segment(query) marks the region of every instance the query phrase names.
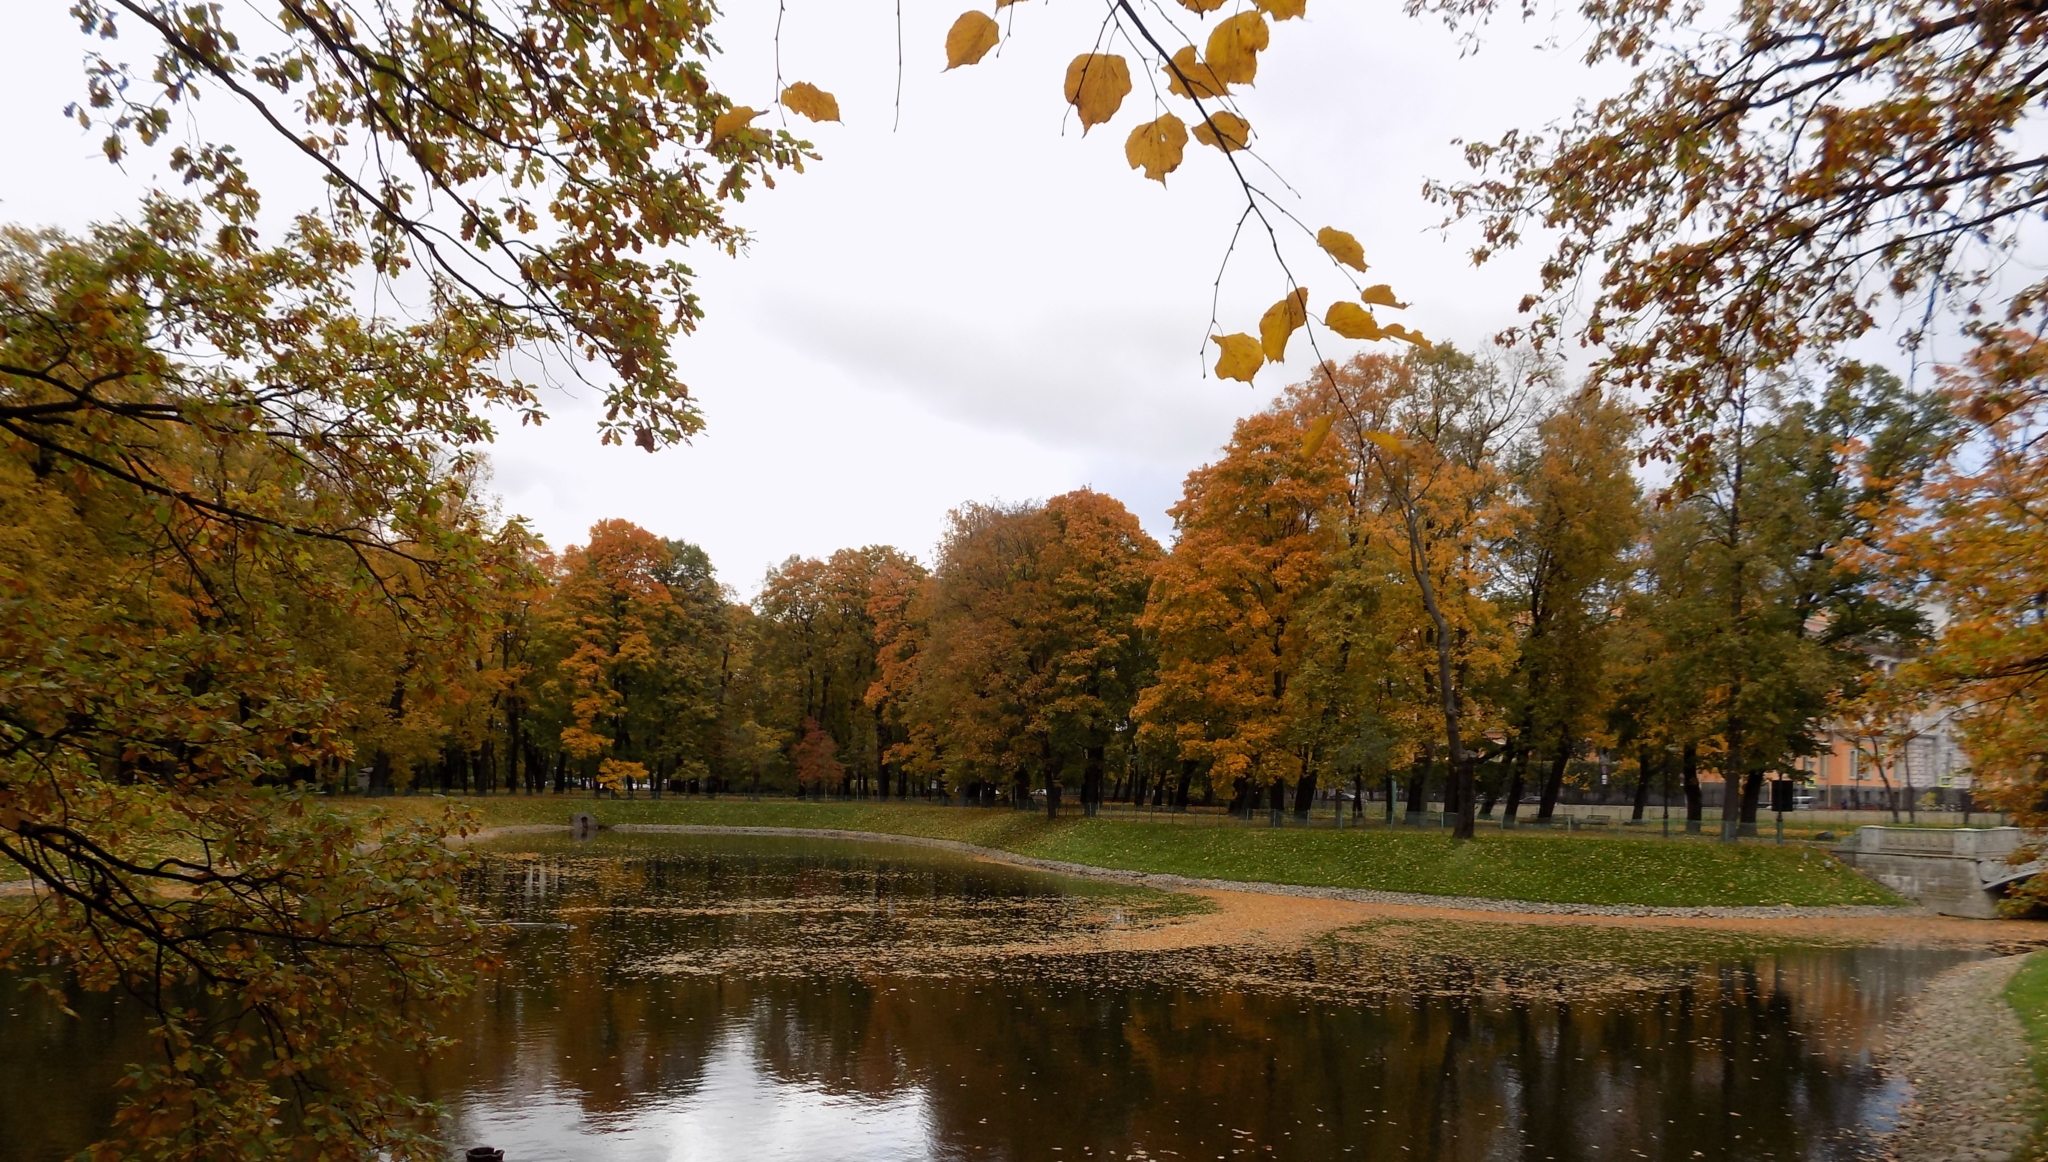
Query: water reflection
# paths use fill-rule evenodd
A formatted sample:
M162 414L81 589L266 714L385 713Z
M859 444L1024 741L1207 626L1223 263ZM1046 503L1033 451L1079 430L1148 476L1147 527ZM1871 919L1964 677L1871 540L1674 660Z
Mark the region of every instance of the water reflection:
M803 1158L941 1159L1220 1158L1822 1160L1866 1158L1901 1096L1872 1063L1877 1029L1905 997L1959 954L1878 949L1729 954L1655 970L1625 963L1556 973L1522 964L1506 988L1502 967L1464 946L1323 943L1303 953L1225 947L1168 952L1006 953L1021 940L1174 922L1174 904L912 849L787 841L647 838L496 853L471 886L478 900L521 922L504 969L451 1026L457 1050L399 1070L401 1082L448 1103L451 1143L498 1145L510 1161ZM126 1048L94 1040L119 1026L88 1005L83 1024L16 1008L0 1031L0 1158L54 1158L86 1141L111 1109L106 1089ZM36 1127L31 1085L75 1095L61 1125Z

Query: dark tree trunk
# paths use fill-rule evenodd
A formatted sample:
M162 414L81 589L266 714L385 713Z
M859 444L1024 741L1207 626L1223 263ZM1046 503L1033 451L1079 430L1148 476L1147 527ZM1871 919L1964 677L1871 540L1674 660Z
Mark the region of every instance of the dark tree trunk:
M1231 815L1245 815L1248 819L1251 808L1249 798L1249 781L1241 775L1233 780L1233 794L1228 809Z
M1752 837L1758 834L1757 818L1766 771L1760 768L1755 768L1746 772L1742 787L1739 835Z
M1297 783L1294 798L1294 813L1297 817L1306 820L1310 814L1319 778L1311 771L1305 771Z
M1649 747L1639 749L1638 760L1639 774L1634 796L1631 819L1639 823L1644 819L1648 801L1652 770L1652 753Z
M1514 745L1510 763L1510 772L1503 816L1503 827L1512 828L1518 820L1519 807L1525 791L1527 772L1532 753L1531 748L1525 743L1518 742Z
M1100 745L1093 745L1086 748L1084 755L1082 802L1084 814L1091 817L1095 815L1102 800L1105 769L1105 748Z
M1551 766L1544 779L1539 803L1538 822L1547 822L1552 819L1569 761L1573 741L1567 733L1561 733L1557 750L1552 759Z
M1686 803L1686 830L1688 834L1699 834L1703 827L1703 793L1699 777L1698 750L1696 743L1687 743L1682 752L1682 785Z
M1270 821L1273 826L1280 825L1285 809L1286 795L1285 785L1277 778L1269 783L1267 799Z
M1419 823L1427 808L1428 780L1434 757L1433 748L1426 747L1418 762L1411 767L1406 792L1406 813L1410 818L1410 822Z
M1184 812L1188 810L1190 788L1198 765L1195 760L1188 759L1182 761L1177 785L1173 801L1173 807L1178 812Z

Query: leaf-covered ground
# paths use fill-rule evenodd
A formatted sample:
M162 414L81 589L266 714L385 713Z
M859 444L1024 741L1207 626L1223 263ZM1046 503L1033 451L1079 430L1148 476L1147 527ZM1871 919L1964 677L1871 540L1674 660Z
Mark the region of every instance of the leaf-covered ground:
M899 804L683 799L620 801L510 795L467 800L485 824L566 823L573 812L588 811L605 823L650 823L836 829L956 840L1027 856L1118 869L1226 880L1562 903L1669 906L1898 904L1899 899L1813 846L1756 842L1726 845L1709 841L1551 834L1485 834L1461 846L1439 832L1374 828L1339 831L1073 818L1048 823L1040 814L1006 810ZM425 811L445 800L423 797L379 801L365 806L391 811Z

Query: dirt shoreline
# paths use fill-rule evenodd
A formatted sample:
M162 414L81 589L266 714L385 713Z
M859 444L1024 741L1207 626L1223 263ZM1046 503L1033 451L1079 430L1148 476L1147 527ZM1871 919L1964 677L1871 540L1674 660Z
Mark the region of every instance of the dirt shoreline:
M2012 950L2048 945L2048 922L1961 919L1936 915L1921 908L1872 906L1793 907L1789 906L1696 907L1566 904L1218 880L1122 870L1036 858L952 840L849 830L676 824L621 824L608 828L622 834L747 835L885 842L942 850L1005 865L1200 895L1214 903L1214 911L1152 930L1145 942L1158 948L1243 943L1290 945L1340 929L1386 919L1449 919L1478 922L1786 934L1789 927L1815 939L1906 947L1961 947ZM468 842L566 831L563 825L530 824L488 828L468 836Z

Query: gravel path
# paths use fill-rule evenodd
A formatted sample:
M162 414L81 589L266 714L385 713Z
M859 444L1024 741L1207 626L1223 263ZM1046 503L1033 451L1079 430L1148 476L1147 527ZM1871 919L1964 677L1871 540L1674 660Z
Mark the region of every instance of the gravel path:
M1887 1144L1897 1162L2037 1162L2041 1155L2024 1153L2029 1135L2035 1093L2022 1025L2004 998L2003 989L2026 957L2012 956L1962 965L1935 978L1916 999L1911 1010L1889 1031L1893 1048L1888 1068L1913 1083L1914 1096L1901 1113L1900 1125Z

